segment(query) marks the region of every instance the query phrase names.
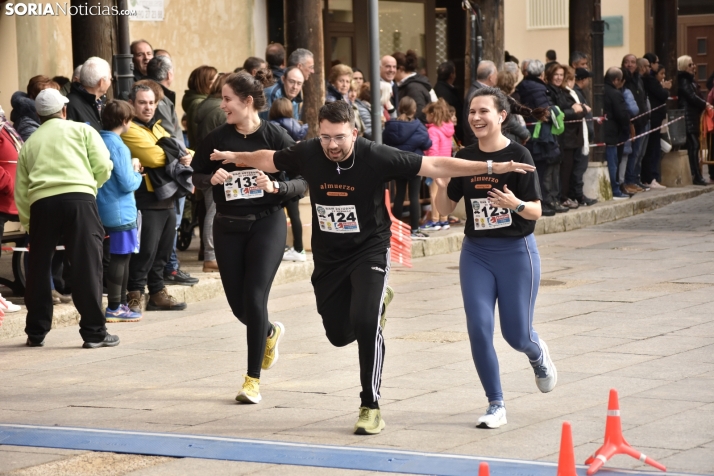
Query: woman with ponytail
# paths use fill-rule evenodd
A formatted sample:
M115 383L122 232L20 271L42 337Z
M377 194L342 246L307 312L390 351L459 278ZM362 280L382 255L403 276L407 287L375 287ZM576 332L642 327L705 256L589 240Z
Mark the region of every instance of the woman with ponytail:
M259 388L261 371L271 368L278 360L278 345L286 328L279 322L269 323L267 305L270 288L283 256L287 232L283 204L304 194L307 188L306 182L300 176L288 181L281 173L268 174L253 168L211 161L209 156L214 150L240 152L251 152L264 149L278 150L293 146L294 142L282 127L259 118L258 113L267 106L263 89L272 84L272 74L261 68L253 77L247 72L232 73L226 79L222 91L221 109L226 113L226 123L216 128L203 139L192 164L194 169L194 182L197 186L210 184L216 206L216 213L213 230L216 258L222 283L232 312L247 328L248 368L242 388L236 397L237 401L244 403L259 403L261 399Z

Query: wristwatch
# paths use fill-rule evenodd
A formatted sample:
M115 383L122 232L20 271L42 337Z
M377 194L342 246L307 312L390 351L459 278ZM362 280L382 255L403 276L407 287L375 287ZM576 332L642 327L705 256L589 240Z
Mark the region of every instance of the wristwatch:
M526 204L522 200L519 204L513 211L518 213L522 212L525 208Z
M278 194L280 190L280 182L278 181L273 181L273 185L274 189L273 193Z
M488 175L492 175L493 173L493 161L491 160L487 160L487 173Z

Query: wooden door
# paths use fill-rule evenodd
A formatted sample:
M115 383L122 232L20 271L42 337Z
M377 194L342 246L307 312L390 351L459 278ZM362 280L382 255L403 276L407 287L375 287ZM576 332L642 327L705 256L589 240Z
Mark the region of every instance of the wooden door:
M714 72L714 24L710 25L697 25L688 26L687 31L687 54L691 56L697 68L695 78L699 83L702 90L706 90L706 81Z

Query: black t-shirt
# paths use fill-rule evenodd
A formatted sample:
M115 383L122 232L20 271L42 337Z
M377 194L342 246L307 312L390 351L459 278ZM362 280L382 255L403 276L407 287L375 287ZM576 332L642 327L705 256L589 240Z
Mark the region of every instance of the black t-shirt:
M253 133L246 136L238 132L232 124L223 124L208 134L202 142L194 157L192 164L195 174L213 175L220 167L228 172L254 170L250 168L238 167L233 164L224 164L220 161L211 161L210 156L214 149L221 151L244 152L251 152L264 149L273 150L280 150L291 146L295 143L282 127L262 120L260 127ZM274 206L280 206L285 198L276 194L263 193L261 198L234 198L254 194L261 194L253 187L255 175L247 174L238 179L227 181L227 184L212 185L213 196L217 212L229 215L245 215L259 213ZM274 180L284 180L277 174L267 174ZM225 199L227 194L231 195L232 200Z
M401 151L388 146L380 145L361 137L356 140L352 156L339 164L340 172L337 164L326 157L318 138L301 142L288 149L276 152L274 156L275 167L291 175L302 175L309 185L312 208L312 243L314 259L318 264L337 265L356 259L384 254L389 245L391 221L384 202L385 194L384 182L397 178L409 178L417 175L421 167L422 157L414 153Z
M465 235L472 237L522 237L533 233L536 221L525 219L515 212L489 206L486 200L488 197L487 193L493 188L503 191L504 184L518 198L525 202L541 200L541 194L537 172L523 174L512 172L506 174L478 175L452 178L447 189L447 196L457 203L463 196L465 200L466 214ZM456 157L468 160L485 162L491 159L494 163L512 161L534 165L533 160L528 150L521 145L511 141L509 145L503 149L495 152L484 152L479 149L478 143L471 145L457 152Z

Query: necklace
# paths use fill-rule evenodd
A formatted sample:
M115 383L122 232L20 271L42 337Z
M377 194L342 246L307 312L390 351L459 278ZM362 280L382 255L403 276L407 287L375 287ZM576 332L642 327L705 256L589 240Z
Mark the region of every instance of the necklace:
M353 152L353 162L351 166L347 168L341 168L339 165L339 163L335 164L337 165L337 171L339 175L341 173L341 171L345 171L350 169L354 166L356 158L356 153Z
M254 133L259 129L261 125L261 121L259 119L257 126L251 131L246 134L237 129L237 125L236 127L236 131L243 135L244 135L244 139L247 138L247 135L250 135Z

